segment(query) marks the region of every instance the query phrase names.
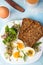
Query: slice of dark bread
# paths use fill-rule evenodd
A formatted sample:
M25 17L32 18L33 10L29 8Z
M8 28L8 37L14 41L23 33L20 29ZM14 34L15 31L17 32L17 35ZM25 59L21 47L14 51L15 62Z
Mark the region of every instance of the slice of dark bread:
M43 35L43 28L39 22L28 18L24 18L22 23L22 27L21 25L19 33L18 38L25 42L26 45L32 47L34 43L35 44Z

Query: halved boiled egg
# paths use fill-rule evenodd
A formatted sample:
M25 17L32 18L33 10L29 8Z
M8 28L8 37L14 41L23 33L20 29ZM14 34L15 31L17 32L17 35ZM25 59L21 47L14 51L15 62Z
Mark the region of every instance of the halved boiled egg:
M20 50L24 48L25 46L22 40L17 39L15 43L14 42L14 46L18 48Z
M24 48L25 46L23 42L23 41L18 39L17 44L18 49L20 49L20 50Z
M14 58L19 58L25 55L20 51L25 48L24 44L21 40L17 39L14 43L14 47L13 54L12 54Z
M19 52L15 52L14 54L13 52L13 57L16 58L17 58L21 55L20 54Z
M14 49L13 52L13 54L12 54L14 58L19 58L20 54L20 52L18 50Z
M27 56L32 57L35 55L35 50L33 48L29 47L25 47L23 51L25 51L23 52L27 54Z
M14 58L18 59L19 58L23 57L24 55L22 52L15 49L13 52L13 54L12 54Z
M18 42L17 45L18 49L23 49L24 48L24 44L20 42Z

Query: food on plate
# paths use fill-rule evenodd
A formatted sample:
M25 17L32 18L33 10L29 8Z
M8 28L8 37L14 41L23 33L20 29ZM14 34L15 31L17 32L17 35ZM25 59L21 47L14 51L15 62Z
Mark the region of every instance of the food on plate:
M20 24L15 24L11 27L16 28L15 31L17 28L18 33L19 32Z
M19 42L18 41L17 46L20 50L24 48L24 43Z
M27 2L31 4L35 4L39 2L39 0L26 0Z
M15 52L14 54L13 52L13 57L15 58L19 58L20 54L19 52Z
M24 60L25 62L27 58L27 57L31 57L30 58L34 56L35 54L35 50L33 48L29 47L22 46L24 45L22 41L18 39L19 40L17 40L13 43L8 43L6 49L5 55L6 59L9 59L11 61L10 57L13 56L14 59L18 61L19 59L19 58ZM20 42L20 46L19 44ZM19 42L19 43L18 44L18 42Z
M19 61L23 61L22 60L26 62L28 58L29 59L34 58L37 53L40 52L40 46L39 45L43 42L38 41L43 35L43 26L38 22L34 20L26 18L25 17L22 21L22 25L18 24L17 24L14 22L13 21L10 25L9 22L6 26L5 25L3 30L4 32L5 33L1 34L1 39L2 43L0 44L4 44L2 45L6 47L5 48L4 55L7 60L12 61L14 62L15 60Z
M25 60L24 56L25 57L26 56L23 50L25 47L23 42L22 41L22 40L17 39L15 43L14 44L14 45L16 49L13 50L13 57L17 59L18 60L20 58Z
M7 18L9 15L9 9L8 8L4 6L0 6L0 18Z
M15 30L15 28L9 28L8 26L5 27L5 34L4 34L6 37L4 38L4 40L3 40L4 44L14 41L16 38L17 37L17 30ZM6 35L5 34L6 34Z
M39 48L39 47L42 42L36 42L33 46L33 47L37 53L40 49Z
M19 48L13 51L13 57L17 59L21 58L21 60L22 58L25 62L27 58L28 57L32 58L35 54L35 50L33 48L29 47L24 47L21 51Z
M19 50L14 50L13 55L13 57L17 60L19 60L19 58L24 60L25 62L27 55L23 52L25 51Z
M21 25L19 33L18 38L24 42L25 44L26 45L32 47L34 43L35 44L43 35L43 32L41 24L37 21L27 18L24 18L22 22L22 25Z
M35 55L35 50L33 48L29 47L25 47L24 49L24 53L28 54L27 55L27 56L32 57Z
M31 57L32 56L34 56L34 52L33 54L34 51L32 50L28 50L27 55Z
M5 29L5 34L1 36L4 40L3 41L4 44L14 41L17 37L18 29L19 29L19 25L15 24L16 25L13 25L10 29L9 26L6 26Z
M4 0L14 8L20 11L20 12L24 12L25 11L24 8L23 8L19 5L13 1L11 0Z
M22 40L17 39L15 43L14 42L14 47L18 49L16 50L20 49L18 50L23 50L21 49L25 48L25 46Z
M7 53L10 57L11 56L13 51L14 47L13 43L8 43L6 47L6 55Z
M8 24L5 28L5 32L4 35L0 36L3 38L3 42L6 46L6 50L5 55L11 56L12 55L13 49L14 47L13 42L16 40L19 28L20 25L19 24L15 24L11 27L8 26Z

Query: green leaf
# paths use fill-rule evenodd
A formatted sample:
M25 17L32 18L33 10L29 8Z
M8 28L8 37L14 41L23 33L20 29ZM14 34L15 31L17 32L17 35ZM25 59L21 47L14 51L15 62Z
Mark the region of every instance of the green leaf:
M3 40L3 43L6 44L6 40Z
M25 60L23 61L26 61L27 55L22 51L24 55L23 59Z
M5 32L9 32L9 27L7 25L5 28Z
M26 61L27 55L25 53L23 58L24 60L25 61Z
M18 32L16 28L11 28L13 27L9 28L7 25L5 28L5 32L7 36L3 41L4 45L5 44L9 42L14 41L17 37L17 32Z
M10 42L11 38L8 36L6 39L7 42Z
M34 47L38 47L41 43L42 42L38 42L34 44L33 47L34 49Z
M17 33L18 32L16 28L12 27L13 30Z
M16 31L14 29L10 28L9 31L11 34L16 34Z

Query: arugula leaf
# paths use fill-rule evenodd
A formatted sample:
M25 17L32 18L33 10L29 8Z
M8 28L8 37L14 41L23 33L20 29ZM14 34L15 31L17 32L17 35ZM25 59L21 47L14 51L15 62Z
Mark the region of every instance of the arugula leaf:
M6 40L3 40L3 43L6 44Z
M5 28L5 32L9 32L9 29L8 24Z
M11 28L13 27L9 28L9 26L6 26L5 28L5 32L7 36L3 41L4 44L6 44L6 43L14 41L17 37L17 34L18 32L16 28Z
M9 28L9 33L14 34L16 34L16 32L13 28Z
M25 60L23 61L26 61L27 55L22 51L24 55L23 59Z
M18 32L16 28L12 27L13 31L14 29L16 33Z
M34 48L39 46L42 42L38 42L34 44L33 47Z
M27 55L25 53L23 58L24 60L25 61L26 61Z

